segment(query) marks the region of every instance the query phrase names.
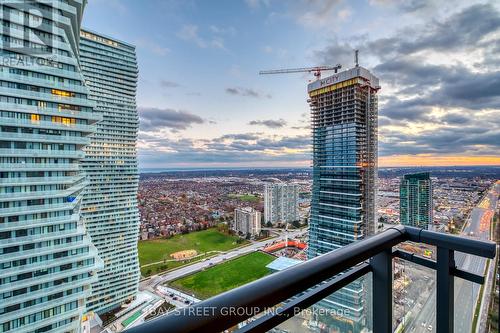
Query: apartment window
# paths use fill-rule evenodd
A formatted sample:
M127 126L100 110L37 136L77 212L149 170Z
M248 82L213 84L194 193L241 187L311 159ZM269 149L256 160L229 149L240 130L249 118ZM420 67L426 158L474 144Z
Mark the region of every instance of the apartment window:
M36 114L31 114L31 121L34 122L39 122L40 120L40 115Z
M21 230L16 230L16 237L22 237L27 236L27 230L25 229Z
M16 127L6 126L2 126L2 132L16 133L18 131Z
M7 247L3 249L3 253L5 254L17 252L19 251L19 246L10 246L12 247Z
M35 244L31 243L32 244L27 244L23 245L23 251L31 250L35 248Z
M55 95L65 97L74 97L75 95L75 93L61 90L56 89L52 89L52 94Z
M76 124L76 119L72 118L62 117L57 116L53 116L52 118L52 122L55 123L61 123L67 125L72 125Z

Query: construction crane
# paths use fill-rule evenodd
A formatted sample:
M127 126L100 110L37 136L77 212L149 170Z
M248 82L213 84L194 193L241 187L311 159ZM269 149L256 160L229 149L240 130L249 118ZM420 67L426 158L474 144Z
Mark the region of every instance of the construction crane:
M321 79L321 71L329 71L333 70L336 74L342 66L338 64L334 66L322 66L312 67L298 68L288 69L268 70L259 72L260 75L269 74L274 74L293 73L304 72L313 73L316 79ZM358 50L354 50L354 59L355 67L359 67Z
M324 71L329 71L333 70L336 74L338 71L342 66L338 64L334 66L326 66L308 67L302 68L284 69L272 70L260 71L259 73L260 75L271 74L295 73L304 72L313 73L317 80L321 78L321 72Z

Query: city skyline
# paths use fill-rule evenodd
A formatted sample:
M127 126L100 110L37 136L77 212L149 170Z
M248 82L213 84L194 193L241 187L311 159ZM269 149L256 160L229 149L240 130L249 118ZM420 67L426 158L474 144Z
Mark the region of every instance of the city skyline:
M247 1L222 3L223 13L209 3L197 2L149 1L140 5L130 1L94 1L89 2L83 26L136 44L141 75L138 88L138 100L141 129L139 136L139 165L140 169L170 167L308 166L310 162L310 146L305 86L312 77L297 74L285 76L258 76L258 70L265 69L341 63L345 70L353 65L353 48L360 48L360 63L380 77L383 84L380 103L380 166L447 165L498 165L498 126L493 119L499 104L499 94L495 89L500 77L494 51L500 19L498 4L459 1L455 3L431 2L402 5L389 1L374 1L349 3L341 1L299 1L282 4L275 1ZM453 34L446 34L443 27L449 27ZM138 25L129 25L132 16ZM361 25L368 16L372 20ZM475 17L484 18L476 23Z
M383 332L452 332L463 333L498 324L498 275L491 259L496 259L500 184L499 127L500 91L500 63L495 57L500 45L500 3L443 3L414 0L402 4L394 0L294 0L221 0L217 3L198 0L8 0L0 1L1 59L0 74L0 332L78 332L221 331L237 327L246 330L314 331ZM424 163L473 164L477 160L494 167L420 167ZM409 263L435 269L436 273L407 269ZM190 309L215 309L202 317ZM330 65L323 67L271 70L312 65ZM394 162L398 167L379 170ZM406 169L404 163L421 165Z

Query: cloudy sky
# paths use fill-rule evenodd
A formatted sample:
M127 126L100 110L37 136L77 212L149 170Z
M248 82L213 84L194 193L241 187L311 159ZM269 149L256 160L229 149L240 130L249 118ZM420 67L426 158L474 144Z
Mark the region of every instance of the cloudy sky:
M258 76L259 70L334 64L340 63L346 68L353 66L353 49L360 49L360 63L381 78L379 121L379 163L383 166L422 165L457 165L500 164L500 2L397 0L344 1L340 0L220 0L206 1L178 0L89 0L84 17L83 27L115 37L136 45L140 72L137 98L140 123L138 148L140 168L260 166L310 166L310 133L306 86L313 76L297 74Z

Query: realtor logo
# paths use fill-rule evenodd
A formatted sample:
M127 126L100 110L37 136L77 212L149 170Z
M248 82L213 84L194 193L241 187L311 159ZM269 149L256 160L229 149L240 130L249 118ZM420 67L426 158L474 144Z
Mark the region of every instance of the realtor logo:
M3 23L2 27L4 56L14 57L18 57L18 54L38 56L48 56L52 55L52 43L55 26L53 20L54 10L50 2L27 0L0 0L0 13Z

